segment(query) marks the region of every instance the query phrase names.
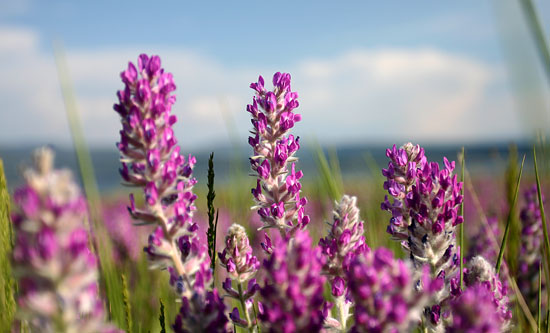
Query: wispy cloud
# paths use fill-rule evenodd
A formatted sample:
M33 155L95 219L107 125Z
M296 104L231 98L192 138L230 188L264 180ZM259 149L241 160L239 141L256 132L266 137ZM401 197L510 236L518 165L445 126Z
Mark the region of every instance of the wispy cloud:
M129 60L134 61L140 52L147 51L162 55L165 68L175 74L178 100L174 109L180 120L176 128L176 134L184 146L198 148L227 142L228 135L222 112L230 112L237 125L236 129L244 143L250 124L245 108L253 95L247 85L261 73L268 79L275 70L292 72L294 88L300 93L300 109L305 119L295 130L307 137L317 137L321 143L414 140L447 142L451 140L467 141L518 138L524 133L514 114L502 69L478 60L431 48L381 48L348 50L332 58L298 59L290 68L258 68L251 66L237 67L224 64L221 59L188 49L161 47L150 50L127 46L116 48L67 50L67 59L76 90L86 136L92 144L111 145L117 138L119 124L118 117L112 109L116 90L122 86L118 74ZM0 31L0 97L4 104L0 112L0 142L13 145L21 141L67 143L69 138L57 77L51 52L42 50L40 35L31 30L14 27L2 27Z

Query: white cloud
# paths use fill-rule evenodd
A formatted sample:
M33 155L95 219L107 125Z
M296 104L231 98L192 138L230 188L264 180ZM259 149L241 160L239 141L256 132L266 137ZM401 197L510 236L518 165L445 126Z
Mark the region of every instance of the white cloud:
M293 74L293 86L300 94L300 111L305 117L295 130L303 136L314 135L323 143L335 142L340 143L371 140L399 141L408 140L436 140L440 141L515 138L523 133L511 105L501 69L476 60L435 49L387 49L351 50L333 58L297 59L296 65L286 69ZM225 65L219 60L194 51L167 47L148 50L162 55L164 67L175 74L178 101L173 111L179 118L175 133L186 149L227 143L228 132L235 131L244 144L250 124L245 107L253 95L248 86L261 72L270 82L267 68L236 68ZM40 35L27 29L5 27L0 29L0 99L4 105L0 110L0 139L2 143L14 144L22 140L59 143L70 142L53 57L39 47ZM133 46L100 50L84 49L67 51L68 64L77 95L86 137L91 143L112 145L118 134L119 121L111 106L116 101L115 91L123 86L118 76L129 60L135 61L140 49Z

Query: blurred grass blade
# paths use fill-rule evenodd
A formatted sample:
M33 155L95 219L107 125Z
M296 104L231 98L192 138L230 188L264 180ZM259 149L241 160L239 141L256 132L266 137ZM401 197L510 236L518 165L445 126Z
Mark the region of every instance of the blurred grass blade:
M124 325L125 318L123 300L120 291L122 287L119 274L116 270L112 255L112 245L109 237L102 223L100 194L97 185L90 153L86 144L69 75L68 69L61 43L54 43L54 55L71 135L73 142L84 190L88 204L91 221L87 221L90 234L97 241L92 242L92 248L99 258L100 277L102 285L105 287L107 296L107 306L112 319L120 326ZM100 248L95 242L101 242Z
M464 225L465 221L464 219L460 226L460 266L460 287L461 291L464 287L463 282L464 258ZM461 170L461 177L462 187L461 189L462 201L460 209L460 216L464 217L464 191L465 183L464 185L465 173L465 150L463 146L460 154Z
M338 170L333 170L330 165L322 148L317 145L314 149L315 152L317 168L320 174L321 181L325 189L326 193L333 200L339 200L343 192L343 188L342 179L341 175L337 175L339 167L333 160L331 164Z
M125 311L126 324L127 332L131 333L132 331L133 333L133 326L131 310L131 306L129 293L126 276L123 274L121 274L121 278L123 290L122 291L123 295L123 299Z
M165 308L162 299L159 299L160 303L160 309L159 320L161 329L160 333L166 333L165 314Z
M548 83L550 83L550 52L546 38L544 34L544 30L538 15L534 4L532 0L521 0L520 3L521 4L525 14L527 22L533 35L537 50L547 77Z
M509 231L513 213L515 210L518 194L525 160L525 156L524 154L522 161L519 173L517 180L512 203L509 209L508 217L506 226L498 256L496 267L496 273L499 274L502 260L504 252L506 245L507 238Z
M15 282L12 277L11 260L11 252L13 248L14 240L10 215L10 198L4 173L3 161L0 158L0 332L10 332L16 309L15 299L14 301Z
M208 253L210 257L211 263L211 268L214 274L215 270L216 254L216 244L217 222L218 222L217 215L215 218L215 209L213 204L216 194L214 188L214 180L215 176L213 158L214 160L214 153L212 152L209 159L208 163L207 184L208 189L207 200L207 206L209 226L207 231Z

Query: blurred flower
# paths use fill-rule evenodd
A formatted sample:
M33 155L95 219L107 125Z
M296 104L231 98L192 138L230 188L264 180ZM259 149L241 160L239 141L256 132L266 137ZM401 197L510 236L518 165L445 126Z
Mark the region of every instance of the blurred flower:
M336 312L339 318L327 318L325 325L341 331L346 331L346 324L350 314L350 309L353 304L347 297L347 275L350 264L356 256L370 250L365 242L363 226L363 221L360 221L359 210L356 204L357 198L344 195L339 203L335 201L335 209L333 212L333 222L328 224L330 227L328 236L320 240L319 244L326 259L323 269L323 273L328 276L331 286L331 292L335 299Z
M142 224L155 225L156 227L149 237L148 245L145 250L153 268L167 269L170 273L170 282L177 292L186 297L191 297L196 290L196 279L207 286L211 281L212 275L209 268L209 260L206 249L199 243L196 233L197 227L192 220L196 195L191 191L197 180L191 177L196 158L190 155L187 160L181 155L172 128L177 116L171 114L171 108L176 99L172 93L176 88L171 74L163 71L159 57L142 54L138 59L138 67L129 62L128 68L120 75L126 87L118 92L119 103L113 107L121 115L122 128L120 141L117 145L121 153L122 168L120 170L123 179L131 185L143 188L146 206L142 209L136 209L132 194L129 211L133 218Z
M405 262L394 258L391 251L384 248L379 248L374 251L367 252L356 257L351 264L348 274L349 285L351 296L355 303L355 323L350 332L406 332L420 323L423 309L428 303L435 286L430 277L427 269L422 269L420 279L424 286L423 290L417 291L415 274Z
M278 240L272 248L273 252L271 256L263 262L263 266L267 273L264 284L260 291L262 297L263 311L260 311L260 317L268 332L319 332L323 325L324 316L321 308L323 304L323 287L325 280L321 273L323 263L319 247L312 248L312 240L306 231L298 230L292 239L289 234L283 239Z
M543 238L543 234L541 214L539 207L537 188L535 184L524 192L525 203L520 212L520 217L522 225L522 229L520 251L518 261L517 284L531 311L536 312L538 308L539 276L539 267L541 263L540 251ZM546 288L544 284L542 288Z
M440 169L439 165L434 162L428 163L423 153L423 149L409 143L398 149L394 146L392 150L388 149L386 154L390 159L389 167L381 172L388 178L384 186L394 199L391 203L387 197L380 207L393 213L387 230L394 238L403 240L401 245L409 252L415 268L421 268L425 263L429 264L433 279L439 279L443 282L442 287L435 295L435 303L428 312L430 329L437 331L442 329L440 319L445 309L441 308L445 299L449 297L451 290L451 283L453 279L457 279L457 269L459 265L459 254L456 242L455 230L457 225L463 222L463 217L458 215L458 210L462 200L461 190L463 184L457 181L457 176L452 174L455 167L455 162L450 162L444 157L444 168Z
M86 202L68 170L53 170L54 154L49 148L42 148L34 152L34 167L24 170L25 185L15 191L14 198L16 209L13 218L16 240L13 255L14 272L18 279L18 317L28 322L32 331L49 332L119 332L105 321L102 301L98 294L98 274L96 258L89 248L89 237L84 225L87 215Z
M493 293L481 284L476 284L466 289L461 296L451 301L451 307L453 315L452 322L447 328L447 332L470 332L499 333L505 330L500 316L497 310L497 305L494 301Z
M107 202L103 203L103 218L104 224L108 232L109 236L112 240L115 247L113 248L115 259L119 261L129 259L135 262L139 259L143 248L142 244L147 238L142 231L142 228L135 228L133 224L134 221L128 213L127 204L121 201L118 201L113 203Z
M300 147L299 138L292 135L285 136L297 121L301 121L301 116L292 112L298 105L298 94L291 91L290 80L290 74L276 72L273 77L274 91L267 91L264 86L264 79L260 76L257 83L253 83L249 86L257 92L253 99L253 103L247 106L247 111L251 113L253 126L252 135L249 139L249 143L253 148L254 154L250 159L252 169L258 176L256 187L251 190L257 204L253 207L257 210L263 223L263 228L277 228L283 237L288 232L293 233L296 229L305 227L310 221L309 217L304 214L304 206L307 202L306 197L300 197L301 185L299 181L303 175L302 171L296 171L295 163L297 159L294 155ZM290 173L288 169L288 163L292 163Z
M224 312L225 306L216 289L202 294L196 293L189 299L183 297L181 309L172 327L175 333L182 333L209 332L215 333L218 332L223 333L228 332L228 320Z

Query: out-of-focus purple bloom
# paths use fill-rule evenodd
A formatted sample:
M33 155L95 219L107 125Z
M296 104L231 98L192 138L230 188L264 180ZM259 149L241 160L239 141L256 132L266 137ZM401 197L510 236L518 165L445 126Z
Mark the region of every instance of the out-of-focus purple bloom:
M307 202L306 197L300 197L301 187L299 180L303 175L302 171L296 171L295 163L298 159L294 155L300 147L299 138L287 134L297 121L301 121L301 116L292 112L298 105L298 94L291 91L290 82L291 78L290 74L277 72L273 77L274 91L267 91L264 86L264 79L260 76L258 82L249 86L256 91L252 104L247 105L247 111L251 114L253 127L252 135L249 139L249 144L253 147L254 154L250 159L252 169L258 176L257 185L252 191L256 204L253 208L257 209L263 223L263 228L276 228L280 231L282 236L289 232L293 233L296 229L305 227L310 221L309 217L304 214L304 206ZM290 172L287 168L292 162Z
M181 154L172 127L176 120L176 116L171 114L171 108L175 101L175 97L172 93L176 88L171 74L164 71L159 57L142 54L138 59L138 67L129 62L128 69L120 74L126 88L118 92L119 103L113 107L121 117L122 128L120 132L121 138L117 146L121 153L122 168L120 172L124 180L131 185L143 188L146 206L141 209L136 208L132 195L129 210L133 218L143 224L155 225L156 227L149 237L148 245L145 250L153 268L169 269L170 281L178 293L189 298L197 288L197 279L202 284L209 285L212 275L209 269L209 260L206 249L198 240L196 233L197 227L192 220L196 195L191 191L196 181L192 176L192 170L196 161L191 155L186 159Z
M423 284L423 289L417 292L416 287L418 278L405 262L395 259L391 251L384 248L379 248L374 251L370 251L356 257L351 264L348 274L348 278L351 297L355 303L355 323L351 331L356 332L405 332L420 323L423 309L427 305L434 290L434 283L431 279L427 270L423 269L419 278Z
M492 293L494 302L497 306L497 312L502 323L502 328L507 330L510 326L510 322L512 318L512 314L509 303L507 285L503 284L499 277L495 272L493 265L484 258L480 256L476 256L468 261L468 265L464 273L464 281L467 288L470 288L477 284L481 284Z
M541 261L540 250L543 238L542 222L537 195L537 187L533 184L524 194L525 202L520 213L520 217L522 225L521 244L518 263L517 283L522 295L526 300L531 310L536 313L538 306L539 276L539 268ZM543 281L543 288L547 288L546 287Z
M253 302L252 298L259 287L255 279L252 279L257 272L260 265L258 259L254 256L247 237L245 228L238 224L234 224L229 228L225 240L226 246L222 252L218 254L219 256L221 265L227 270L229 276L223 286L231 297L239 300L244 309L245 319L240 319L238 308L234 308L230 317L235 324L249 328L257 324L251 320L250 312ZM238 291L232 288L231 280L237 284ZM243 285L248 282L248 290L243 290ZM247 308L247 304L251 305Z
M117 260L129 259L134 262L138 260L143 251L143 242L147 239L146 235L142 230L134 227L133 224L133 220L128 213L127 204L123 202L117 202L113 203L105 203L103 206L103 221L110 237L112 239L115 246L113 249L115 258Z
M312 248L312 241L307 232L298 230L292 239L289 234L283 239L278 240L274 245L272 255L262 263L267 273L263 287L259 290L262 298L263 310L259 316L268 332L317 332L322 329L324 317L322 310L323 300L323 287L325 280L321 273L323 264L323 258L319 247Z
M469 242L471 244L468 250L468 256L466 257L468 260L476 256L481 256L490 262L496 264L499 248L500 248L499 243L501 239L501 234L502 234L498 219L495 217L488 217L486 221L479 222L480 226L476 234L475 233Z
M409 253L415 267L418 268L427 263L432 273L432 278L443 280L443 286L435 296L435 305L440 305L451 293L451 281L457 278L457 269L459 265L459 256L456 240L455 230L457 225L463 222L463 217L458 215L458 210L463 198L461 194L462 184L453 173L455 162L449 162L445 157L443 169L435 162L427 162L422 148L408 143L398 150L395 146L385 154L390 158L388 169L384 169L383 173L387 178L384 187L393 198L393 202L389 201L387 197L380 207L393 213L387 231L396 239L402 240L402 245ZM440 316L429 314L434 329L441 324L439 320ZM441 307L436 307L437 311L446 312Z
M493 293L483 284L476 284L465 290L461 296L451 301L451 309L453 314L452 323L447 328L447 332L475 333L479 332L490 333L499 333L505 331L504 325L498 312L497 305L494 301Z
M189 299L183 297L181 309L172 327L176 333L210 332L214 333L218 332L223 333L228 332L228 320L225 314L225 306L216 289L203 293L196 293Z
M347 296L347 275L351 263L355 257L369 250L365 242L363 226L363 221L360 221L359 210L356 204L356 197L352 197L344 195L340 202L335 202L335 208L333 212L333 222L328 224L330 225L328 236L320 240L319 244L326 259L323 269L323 273L328 276L331 284L331 291L335 299L336 311L339 318L327 318L325 325L329 326L335 329L345 331L347 326L346 324L350 314L350 309L353 304Z
M45 147L34 152L34 167L26 169L24 173L26 184L15 191L14 198L16 208L13 218L16 240L13 255L14 274L18 277L18 317L28 321L31 331L50 332L119 332L116 328L105 321L103 303L98 294L98 280L97 259L88 247L89 237L84 225L87 218L86 202L68 170L53 170L53 152Z

